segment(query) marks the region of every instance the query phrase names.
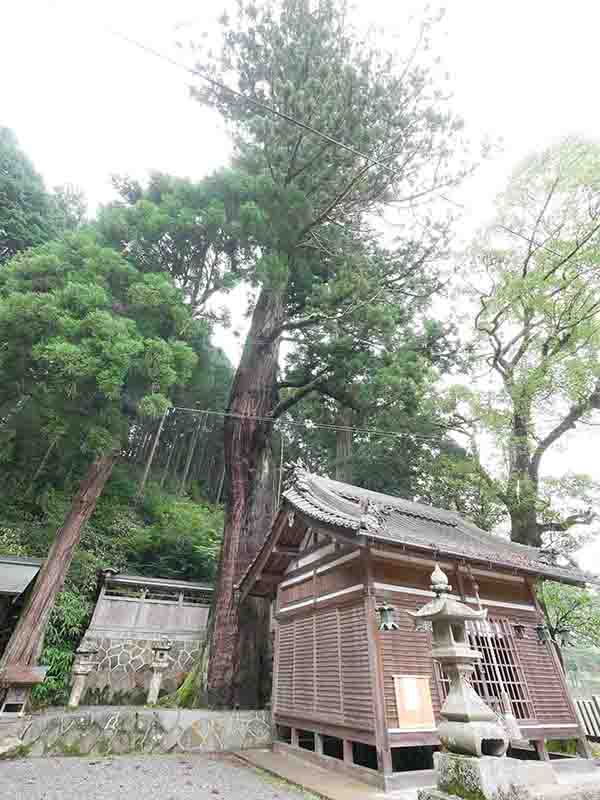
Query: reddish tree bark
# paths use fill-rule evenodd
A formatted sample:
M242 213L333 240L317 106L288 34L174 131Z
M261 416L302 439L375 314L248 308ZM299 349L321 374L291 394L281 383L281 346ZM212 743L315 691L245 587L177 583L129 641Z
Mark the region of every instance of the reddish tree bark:
M210 632L210 651L206 690L208 704L217 707L260 707L268 696L269 633L268 628L269 604L266 600L251 598L238 609L234 594L234 586L255 556L269 531L273 516L273 482L271 448L272 423L257 418L268 417L274 409L277 398L276 383L280 342L280 337L271 335L281 323L284 313L280 291L265 286L261 292L253 314L251 327L232 387L224 434L225 466L230 489Z
M45 632L57 594L61 591L76 548L79 542L82 529L95 509L97 501L111 473L119 453L112 453L99 457L90 467L86 476L73 500L71 508L62 526L57 533L46 559L39 573L32 593L19 619L0 661L0 675L8 667L18 666L23 667L35 665L42 650Z

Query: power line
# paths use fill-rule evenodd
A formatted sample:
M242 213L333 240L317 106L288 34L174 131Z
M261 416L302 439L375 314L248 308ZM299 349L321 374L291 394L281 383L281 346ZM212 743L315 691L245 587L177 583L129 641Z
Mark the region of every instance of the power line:
M443 433L427 435L412 432L409 428L393 431L374 428L363 428L325 423L316 423L311 420L300 422L286 420L285 424L294 427L311 430L316 429L350 432L360 434L365 434L385 436L397 438L408 435L416 439L428 441L441 441L445 438ZM231 412L173 406L172 410L190 413L211 415L241 421L249 421L266 422L274 424L280 422L281 418L266 416L239 414ZM448 428L447 433L454 432Z

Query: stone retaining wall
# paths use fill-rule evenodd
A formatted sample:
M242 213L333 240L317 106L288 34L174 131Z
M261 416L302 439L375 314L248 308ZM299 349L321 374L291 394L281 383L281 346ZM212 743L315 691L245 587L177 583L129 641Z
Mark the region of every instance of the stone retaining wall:
M55 710L17 720L13 719L5 732L0 726L0 740L3 733L19 740L18 754L25 756L77 755L104 755L134 753L184 753L226 751L269 746L272 740L269 711L223 711L89 707L75 711Z
M114 635L97 638L87 636L84 643L98 648L98 653L91 659L94 666L87 679L82 702L87 705L141 705L145 704L152 673L151 665L153 660L152 643L158 637L146 638L118 637ZM181 685L199 654L203 639L173 639L171 649L167 655L169 666L163 675L161 695L172 693Z

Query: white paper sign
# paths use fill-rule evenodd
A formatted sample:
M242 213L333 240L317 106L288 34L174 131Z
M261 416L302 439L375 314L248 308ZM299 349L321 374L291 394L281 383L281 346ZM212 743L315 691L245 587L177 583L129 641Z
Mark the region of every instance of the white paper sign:
M403 704L406 711L416 711L420 705L420 695L417 680L411 677L404 677L401 683L401 687L403 698Z

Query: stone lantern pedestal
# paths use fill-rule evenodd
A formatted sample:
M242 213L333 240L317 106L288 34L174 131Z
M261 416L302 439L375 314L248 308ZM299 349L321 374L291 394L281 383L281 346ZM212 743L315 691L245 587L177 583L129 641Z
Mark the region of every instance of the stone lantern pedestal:
M152 674L147 696L147 705L155 705L158 700L164 673L169 665L169 659L168 654L172 646L172 642L165 638L153 642L152 647L154 656L152 664Z
M534 800L543 798L600 800L600 788L589 795L572 793L573 787L561 787L552 766L546 762L524 761L506 757L508 735L495 714L473 689L469 679L481 654L470 645L466 624L485 624L488 611L472 609L450 595L451 588L445 575L437 565L432 575L432 589L437 596L418 612L407 612L419 622L431 622L433 633L432 655L442 666L449 679L450 688L440 713L442 719L438 726L438 734L444 750L434 755L437 788L422 790L418 793L419 800Z
M73 679L68 705L69 708L76 708L80 705L81 698L84 692L87 678L94 666L92 658L99 651L96 647L81 644L76 652L72 673Z

